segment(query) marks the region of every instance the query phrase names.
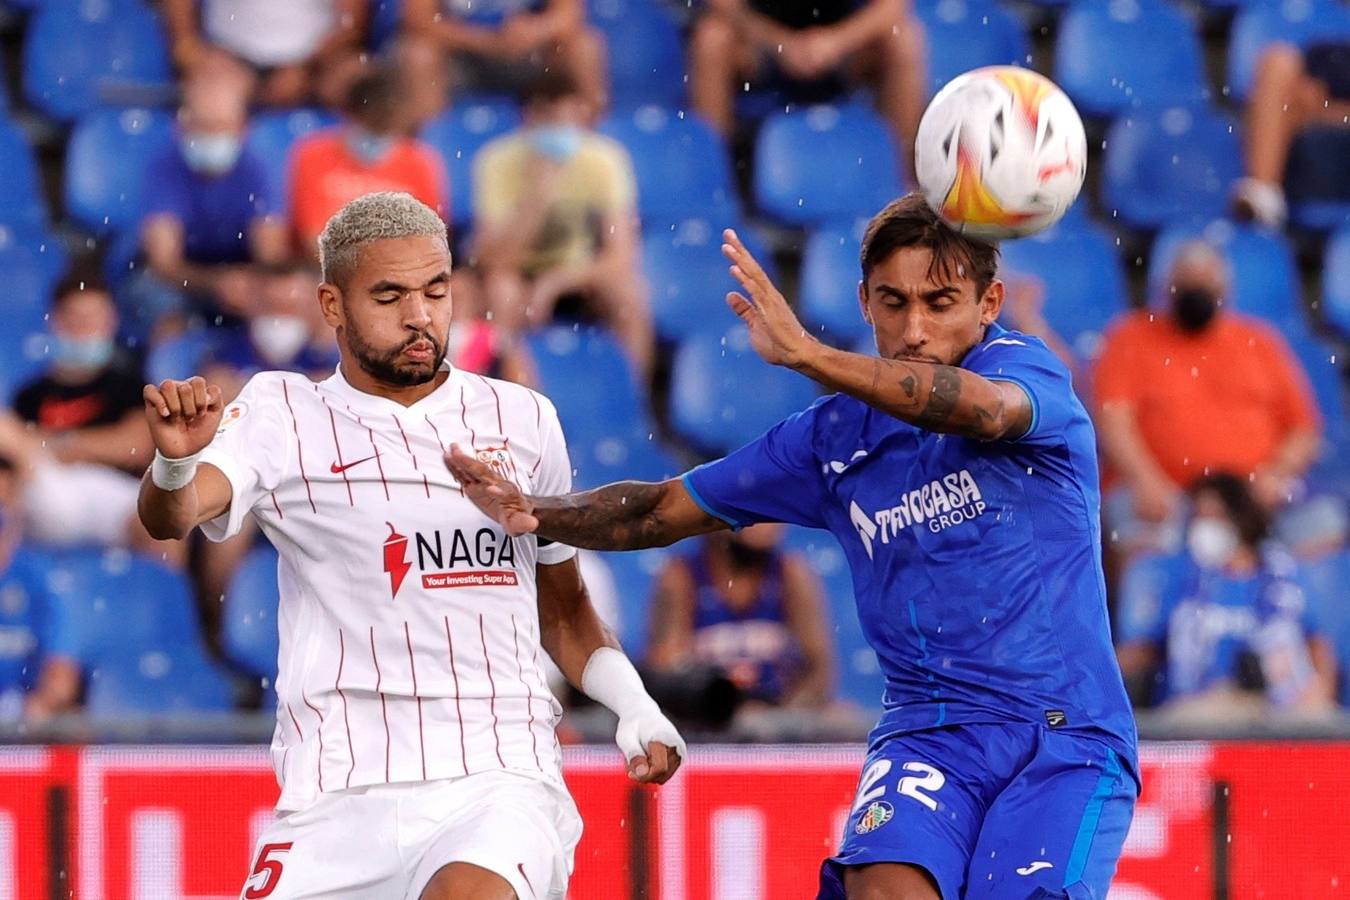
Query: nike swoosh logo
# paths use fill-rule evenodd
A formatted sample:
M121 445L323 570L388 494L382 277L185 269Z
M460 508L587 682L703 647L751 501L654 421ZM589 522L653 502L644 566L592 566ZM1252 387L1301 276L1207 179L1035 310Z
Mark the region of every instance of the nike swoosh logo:
M335 461L330 466L330 471L334 474L341 474L347 470L355 466L375 458L373 455L344 464L340 464Z
M1047 861L1033 861L1029 866L1017 868L1016 871L1019 875L1028 876L1033 874L1038 871L1045 869L1053 868L1053 864Z

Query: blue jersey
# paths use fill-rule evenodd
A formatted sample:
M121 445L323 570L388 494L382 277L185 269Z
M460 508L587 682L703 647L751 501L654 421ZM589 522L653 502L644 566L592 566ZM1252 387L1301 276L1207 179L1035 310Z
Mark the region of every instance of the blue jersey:
M886 676L882 718L872 733L873 745L890 736L950 724L1029 721L1105 739L1135 771L1136 730L1110 638L1101 555L1099 479L1094 429L1064 366L1040 340L993 325L959 365L991 379L1016 383L1028 393L1034 411L1028 433L1015 441L987 442L931 432L898 420L846 395L831 395L782 422L751 444L685 475L685 485L704 510L738 527L761 521L779 521L831 530L850 564L860 622Z

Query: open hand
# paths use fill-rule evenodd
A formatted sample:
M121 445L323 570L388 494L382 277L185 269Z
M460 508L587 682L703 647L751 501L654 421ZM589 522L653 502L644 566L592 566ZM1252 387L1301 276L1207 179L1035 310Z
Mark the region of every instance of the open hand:
M792 368L801 364L816 342L807 332L773 283L733 230L728 229L723 232L722 252L731 262L730 272L749 296L734 291L727 294L727 303L749 328L752 348L767 362Z
M512 537L534 532L540 523L533 513L533 504L511 481L501 478L492 468L464 452L458 444L453 444L444 458L445 465L459 482L465 495L486 515L493 519Z

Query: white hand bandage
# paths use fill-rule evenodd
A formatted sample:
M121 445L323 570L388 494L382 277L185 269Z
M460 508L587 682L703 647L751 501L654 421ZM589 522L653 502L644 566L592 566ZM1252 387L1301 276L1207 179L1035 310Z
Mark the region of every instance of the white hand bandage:
M629 660L621 651L603 646L592 654L583 672L581 688L586 694L614 712L619 718L616 742L627 760L646 755L649 742L658 742L676 749L682 759L688 759L686 744L673 725L646 691L638 673Z
M157 449L150 470L152 483L162 490L172 492L179 490L191 483L197 471L200 452L186 457L176 459L164 457Z

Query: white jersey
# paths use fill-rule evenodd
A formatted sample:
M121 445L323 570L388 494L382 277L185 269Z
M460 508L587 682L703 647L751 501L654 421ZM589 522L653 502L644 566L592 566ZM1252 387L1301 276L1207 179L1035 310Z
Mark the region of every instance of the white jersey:
M557 496L571 489L571 468L556 411L548 399L518 385L447 368L450 376L432 394L409 406L353 389L339 372L318 385L295 373L265 372L253 377L224 413L218 433L200 459L222 470L233 487L233 500L227 513L201 527L209 539L219 541L235 534L249 512L279 551L279 625L278 722L271 749L282 790L279 809L301 809L321 793L370 784L430 780L504 768L560 780L560 754L553 730L562 711L544 678L536 595L536 563L557 564L574 556L575 549L529 536L510 538L463 495L441 456L455 442L531 493Z

